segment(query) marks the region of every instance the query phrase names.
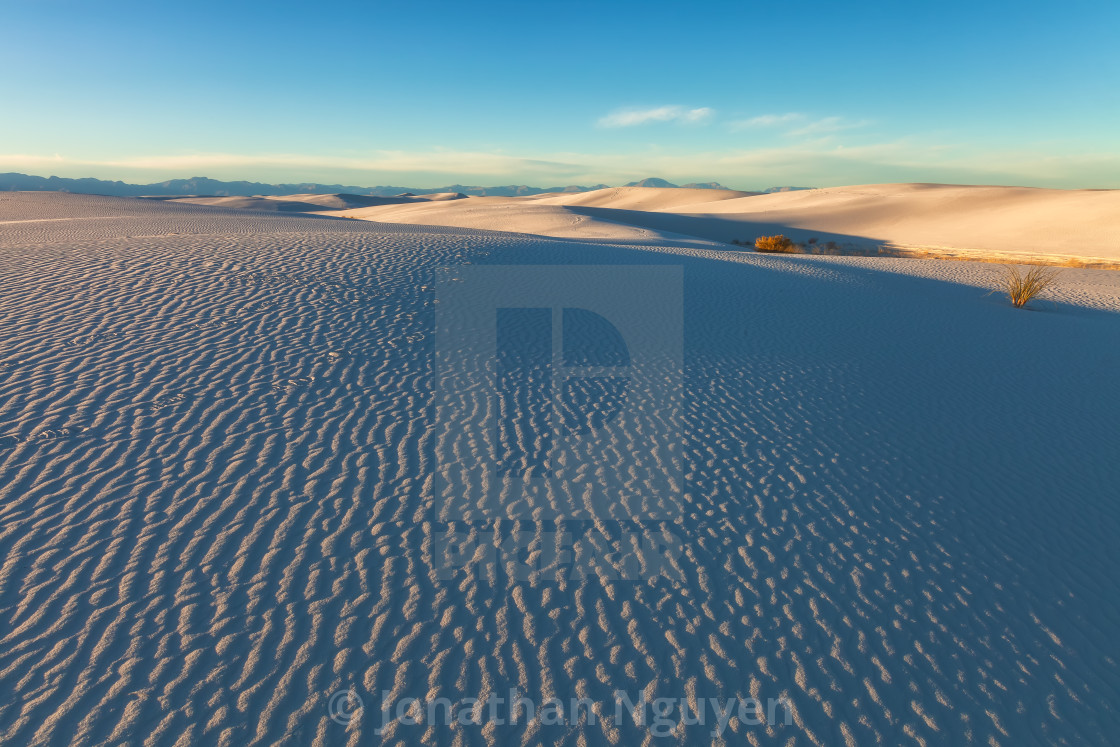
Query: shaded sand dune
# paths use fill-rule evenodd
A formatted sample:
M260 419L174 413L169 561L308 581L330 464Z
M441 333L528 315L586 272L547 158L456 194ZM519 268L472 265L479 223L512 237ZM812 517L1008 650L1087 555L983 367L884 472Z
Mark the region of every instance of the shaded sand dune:
M631 721L497 727L393 724L379 737L378 695L483 699L515 688L531 699L583 697L612 706L616 689L636 697L788 699L792 724L689 726L657 742L673 744L1109 744L1120 730L1120 611L1117 425L1120 421L1120 273L1065 270L1054 299L1024 312L987 293L999 269L984 264L840 257L778 257L686 247L632 246L64 194L0 194L0 689L0 743L36 745L650 744L650 728ZM438 266L552 264L682 266L684 281L684 394L680 518L659 528L678 539L674 575L647 580L518 578L501 568L439 577L431 477L439 436L432 421L434 280ZM350 688L367 706L345 726L328 717L331 695ZM516 529L548 543L547 526L505 520L490 527L498 544ZM621 549L608 527L564 526L607 551Z
M385 197L345 194L295 194L286 196L269 198L274 200L289 201L295 201L323 209L336 209L340 210L379 205L397 204L414 198L407 197Z
M1027 188L917 184L886 184L819 189L769 194L755 194L716 190L620 188L570 195L510 199L501 210L472 204L477 198L470 198L461 206L428 205L414 212L388 209L380 214L376 209L347 215L377 220L471 227L496 227L504 222L508 230L545 235L598 238L604 224L622 224L664 235L686 235L714 242L753 241L757 236L784 233L800 243L813 238L855 248L887 245L902 248L952 249L967 253L1016 253L1062 257L1092 257L1120 261L1120 190L1055 190ZM463 218L472 212L487 217L472 224ZM611 228L619 238L626 234L622 229ZM523 213L510 206L524 203Z
M572 206L596 207L629 210L660 211L672 210L685 211L687 206L714 203L757 195L757 193L729 190L706 189L619 187L572 194L542 196L534 201L541 203Z
M708 244L707 237L697 242L698 234L689 231L685 221L675 216L666 217L646 215L644 211L665 210L743 197L752 193L724 190L704 190L677 188L644 188L622 187L572 194L550 194L528 197L471 197L451 203L431 203L349 210L337 215L351 218L418 225L438 225L533 234L553 237L642 242ZM631 211L643 211L632 216ZM716 237L715 241L730 241Z
M259 210L283 212L313 212L327 210L341 210L408 203L417 203L438 202L465 198L463 194L456 193L436 193L429 195L418 196L414 195L386 197L348 194L297 194L282 196L232 197L190 197L169 199L165 201L171 202L237 209Z
M179 198L168 201L189 204L245 210L257 210L283 212L311 212L325 209L329 207L318 203L294 199L279 199L265 196L261 197L230 196L226 197L201 197Z
M603 217L583 214L560 204L529 198L497 197L469 197L451 202L429 202L354 209L338 212L336 216L399 224L451 226L461 228L522 233L556 237L648 242L674 241L680 239L695 241L695 237L679 235L673 231L640 226Z

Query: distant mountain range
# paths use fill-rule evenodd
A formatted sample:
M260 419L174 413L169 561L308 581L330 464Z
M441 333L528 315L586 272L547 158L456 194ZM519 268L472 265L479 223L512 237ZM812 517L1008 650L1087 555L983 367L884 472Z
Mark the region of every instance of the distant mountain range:
M629 183L622 186L629 187L668 188L714 189L725 190L731 189L716 182L700 183L692 183L681 185L677 185L660 178L649 178L638 181Z
M606 184L587 186L576 185L542 188L523 185L510 185L489 187L469 186L456 184L431 189L390 186L362 187L336 184L330 185L314 183L288 184L270 184L242 181L223 181L200 177L177 179L151 184L133 184L89 178L69 178L32 176L18 173L0 173L0 191L56 191L116 196L269 196L299 194L336 194L341 193L378 196L393 196L408 192L414 195L444 193L459 193L476 196L525 196L556 192L578 193L607 188ZM663 179L647 178L624 186L673 188L679 186ZM683 188L702 189L729 189L715 182L678 185ZM766 191L784 191L801 188L792 187L778 187Z

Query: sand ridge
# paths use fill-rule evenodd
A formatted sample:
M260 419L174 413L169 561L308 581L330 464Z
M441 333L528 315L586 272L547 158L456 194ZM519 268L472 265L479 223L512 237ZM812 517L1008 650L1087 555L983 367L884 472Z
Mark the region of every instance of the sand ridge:
M788 698L794 723L755 727L734 720L720 738L694 726L663 741L680 744L1107 743L1120 727L1115 627L1120 618L1115 539L1120 530L1114 443L1120 415L1120 273L1068 269L1051 300L1026 313L987 293L1000 270L983 264L841 257L774 257L702 246L584 242L452 227L427 227L79 195L15 193L0 195L0 681L0 742L7 744L368 744L645 743L650 731L631 722L502 728L393 726L381 737L373 694L480 699L515 688L536 700L579 696L610 704L615 690L680 698ZM664 528L679 538L678 580L517 579L500 570L438 579L430 477L437 437L430 413L436 268L491 265L662 265L683 268L686 419L681 517ZM345 728L327 716L332 693L359 689L368 708ZM549 541L543 527L525 523L537 544ZM609 552L617 537L588 533ZM498 522L497 544L516 527Z
M1021 253L1025 255L1095 258L1120 262L1120 190L1060 190L1011 187L922 184L883 184L758 194L719 190L615 188L576 194L529 198L469 198L459 205L425 205L414 209L372 209L340 214L372 220L492 228L544 235L591 238L616 237L632 237L663 235L721 242L752 241L758 236L783 233L798 241L832 242L858 250L888 245L962 253Z
M426 195L375 196L348 194L296 194L280 196L209 196L162 198L169 202L239 209L286 212L338 211L377 206L448 201L465 198L461 193L434 193Z

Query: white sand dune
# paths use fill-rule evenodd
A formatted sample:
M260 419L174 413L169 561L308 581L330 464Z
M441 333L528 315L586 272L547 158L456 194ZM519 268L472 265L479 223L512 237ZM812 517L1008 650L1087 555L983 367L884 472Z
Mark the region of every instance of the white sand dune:
M1000 268L978 263L846 257L781 257L697 247L581 242L452 227L414 226L145 200L46 193L2 193L0 197L0 704L0 743L13 745L718 744L1109 744L1120 730L1120 611L1117 425L1120 421L1120 273L1066 269L1052 298L1025 312L988 293ZM445 444L431 405L437 267L628 265L684 268L682 431L635 434L655 457L668 449L684 460L678 518L658 528L678 539L677 578L555 580L542 573L523 579L498 566L441 577L432 459ZM793 723L687 726L661 740L630 720L551 726L380 726L378 696L487 700L512 688L532 699L583 697L612 707L615 691L685 699L786 698ZM738 201L787 221L824 195L792 194L708 202L704 210L739 221ZM856 218L889 229L863 202L927 200L939 190L916 188L888 198L853 194L822 224L857 233ZM491 523L495 544L527 531L538 551L552 540L540 521ZM330 718L331 695L351 688L367 705L346 726ZM611 552L626 549L606 525L563 527ZM471 203L518 221L511 203L458 200L443 212L466 219ZM1072 193L1075 212L1111 196ZM937 229L933 214L903 224Z
M1061 190L1012 187L962 186L931 184L890 184L846 187L779 193L706 206L700 213L710 217L747 224L795 229L799 239L817 232L870 238L879 241L918 246L1107 257L1120 259L1120 190Z
M390 205L449 201L465 198L461 193L434 193L429 195L392 196L388 197L347 194L296 194L280 196L267 196L245 197L238 196L220 197L186 197L167 200L171 202L237 209L258 210L282 212L315 212L327 210L336 211Z
M189 197L179 198L166 201L188 204L244 210L257 210L279 212L308 212L319 211L335 206L327 206L319 203L296 199L281 198L266 196L227 196L223 197Z
M550 237L702 245L711 243L679 228L689 228L679 220L654 219L655 227L643 215L635 221L627 211L659 211L744 197L753 193L725 190L704 190L677 188L645 188L621 187L574 194L549 194L526 197L471 197L452 203L433 203L350 210L338 215L352 218L418 225L437 225L532 234ZM590 214L580 208L605 208L619 212Z
M344 194L295 194L286 196L270 197L269 199L280 201L294 201L321 208L344 210L359 207L396 204L414 199L409 197L384 197L364 195Z
M338 211L337 216L399 224L451 226L462 228L523 233L554 237L627 241L664 242L696 238L681 236L671 231L652 229L574 212L562 204L533 198L499 197L469 197L453 201L435 201Z
M1120 261L1120 190L1060 190L1008 187L964 186L921 184L885 184L761 194L714 190L621 188L539 198L507 198L500 210L473 197L455 206L428 205L414 211L398 210L347 212L350 217L436 225L491 228L504 225L506 230L545 235L591 238L626 237L619 223L665 236L690 236L714 242L753 241L756 237L781 232L802 243L812 238L857 247L884 245L936 249L951 249L982 254L990 252L1101 258Z
M758 193L728 190L706 189L619 187L570 194L542 196L534 201L541 203L571 206L596 207L626 210L665 211L684 211L687 206L714 203L757 195Z

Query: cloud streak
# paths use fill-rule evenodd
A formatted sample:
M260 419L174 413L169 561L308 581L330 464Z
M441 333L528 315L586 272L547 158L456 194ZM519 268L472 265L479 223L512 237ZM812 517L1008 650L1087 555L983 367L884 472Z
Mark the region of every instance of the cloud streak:
M867 126L871 120L850 121L838 116L830 116L809 123L796 129L789 131L786 135L797 137L828 134Z
M779 114L765 114L730 123L730 130L735 131L755 129L792 128L784 130L783 134L789 137L805 137L827 135L838 132L863 127L871 124L870 120L851 120L838 116L829 116L817 119L811 119L805 114L794 112Z
M790 125L802 121L806 118L803 114L791 112L783 114L766 114L753 117L748 119L732 122L730 126L732 130L737 130L774 127L784 125Z
M606 153L562 152L527 155L469 150L381 151L353 156L294 154L179 154L103 160L52 155L0 154L0 170L59 176L113 178L145 183L199 175L217 178L290 183L309 181L367 186L391 184L420 187L434 187L457 183L478 184L527 183L539 186L604 183L617 184L654 175L680 182L717 180L735 188L760 188L789 183L824 186L894 182L938 182L1080 188L1118 186L1115 175L1120 172L1120 153L1071 153L1061 157L1030 151L978 149L910 138L846 147L823 137L779 146L725 150L666 150L658 148Z
M379 151L367 155L345 156L321 156L289 153L259 154L204 153L142 156L118 159L90 159L65 157L59 154L48 156L21 154L0 154L0 167L38 169L106 168L134 173L145 171L171 173L181 176L201 170L213 170L228 172L232 169L258 170L262 168L272 170L280 169L321 171L334 170L375 173L457 173L503 177L513 173L563 174L582 167L563 162L517 156L494 152L435 149L421 152Z
M629 109L619 110L601 118L598 122L599 127L613 128L630 127L662 122L698 123L708 119L714 114L714 110L708 107L690 108L673 105L642 109Z

